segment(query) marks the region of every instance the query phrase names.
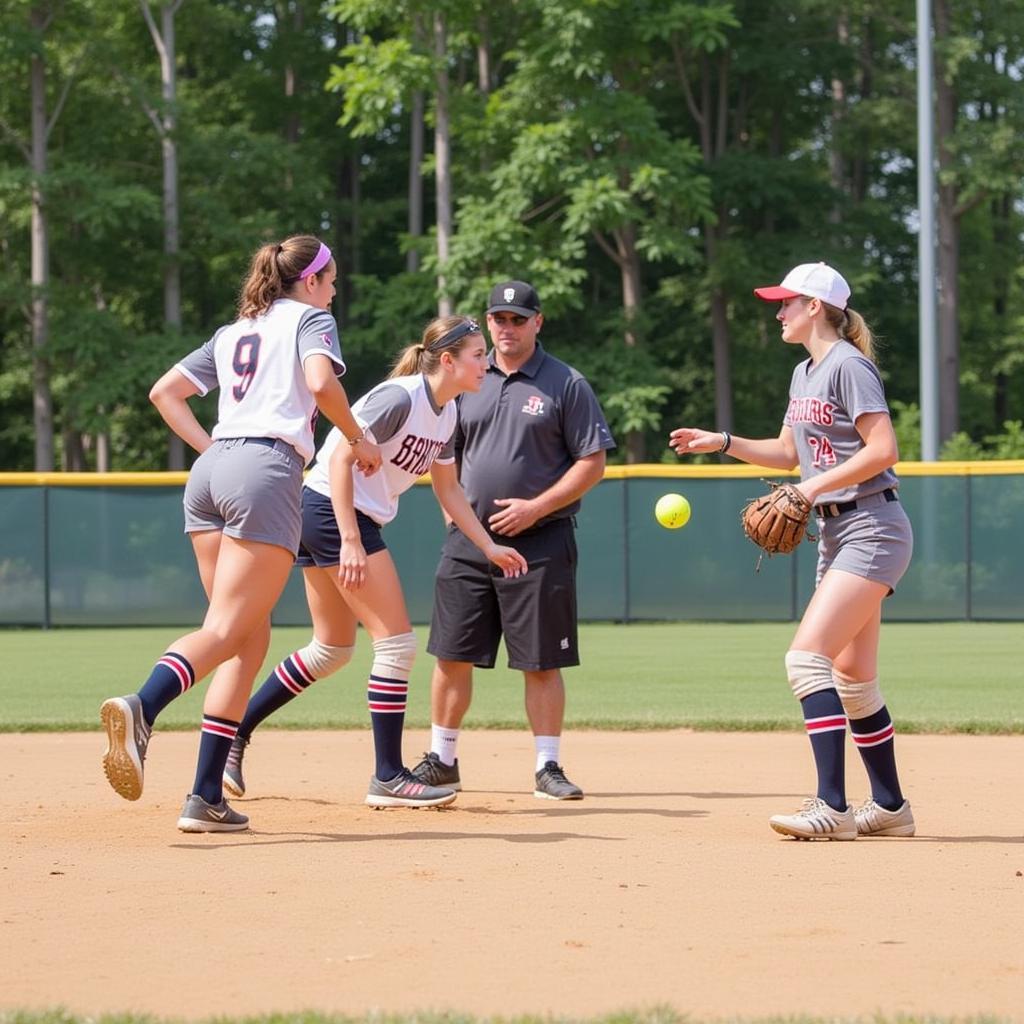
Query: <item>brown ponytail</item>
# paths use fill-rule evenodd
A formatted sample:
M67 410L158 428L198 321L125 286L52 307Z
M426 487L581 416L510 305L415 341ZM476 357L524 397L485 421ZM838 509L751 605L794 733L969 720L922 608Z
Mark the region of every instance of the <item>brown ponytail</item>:
M418 373L429 375L435 372L440 365L441 352L447 351L456 354L480 331L475 322L467 316L456 315L436 318L428 323L424 330L420 341L406 346L399 354L389 375L389 379L402 376L408 376ZM467 331L450 344L445 344L437 348L433 347L463 324L477 329Z
M296 235L277 243L269 243L260 247L254 254L239 296L237 316L241 319L251 319L263 315L276 300L288 294L298 277L317 255L321 242L313 235Z
M836 329L839 334L858 348L862 354L873 362L876 362L876 350L872 331L862 316L849 306L844 311L837 307L824 303L824 308L826 312L826 322L831 326Z

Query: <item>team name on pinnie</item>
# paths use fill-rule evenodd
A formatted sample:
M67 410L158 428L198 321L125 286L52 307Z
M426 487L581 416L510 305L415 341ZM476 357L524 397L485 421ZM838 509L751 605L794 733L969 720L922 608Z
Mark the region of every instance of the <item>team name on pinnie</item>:
M834 404L815 398L804 397L790 399L786 419L789 424L800 423L810 423L827 426L834 424Z

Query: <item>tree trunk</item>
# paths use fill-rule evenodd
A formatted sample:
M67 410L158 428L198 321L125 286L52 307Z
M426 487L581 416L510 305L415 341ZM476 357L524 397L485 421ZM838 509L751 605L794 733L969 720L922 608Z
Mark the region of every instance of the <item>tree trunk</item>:
M995 336L1006 338L1012 334L1007 320L1011 287L1010 274L1015 265L1013 257L1014 243L1011 217L1013 210L1012 200L1010 194L1004 194L992 202L993 239L996 256L993 278L993 311L995 319ZM995 432L1000 432L1005 422L1010 418L1008 377L1005 371L999 370L994 375L993 411Z
M706 262L709 274L714 379L715 383L715 412L717 429L733 430L733 410L731 380L731 346L726 295L716 280L716 271L718 256L718 226L708 225L704 228Z
M408 188L408 233L411 238L418 239L423 235L423 183L422 166L424 155L424 124L425 102L423 90L417 90L413 93L410 117L410 146ZM414 247L409 249L406 255L406 270L411 273L418 271L420 267L420 254L418 249Z
M63 431L62 440L62 469L67 472L82 472L86 471L85 452L82 434L78 431L70 428Z
M164 263L163 270L165 324L177 332L181 326L180 254L178 177L176 139L176 47L174 18L183 0L171 0L162 4L160 29L156 26L147 0L140 0L142 11L160 60L162 108L158 116L153 118L161 141L163 180ZM168 469L182 471L185 467L185 446L181 438L171 431L168 441Z
M489 29L487 15L481 15L478 24L479 37L477 47L478 81L479 92L486 96L490 94L493 88L493 77Z
M635 325L641 306L641 275L639 255L636 246L636 230L634 225L630 224L615 231L616 244L621 281L623 311L625 324L624 343L627 347L635 347L638 342ZM643 463L646 459L645 437L642 430L629 430L626 435L626 462L632 464Z
M106 432L98 432L95 439L96 467L96 472L110 472L110 435Z
M954 170L954 159L948 147L956 127L957 111L957 97L952 84L947 79L944 67L939 67L936 77L938 153L939 176L937 222L938 304L937 319L939 358L939 441L946 440L959 429L959 336L958 313L959 259L959 219L957 211L957 190L955 181L942 184L943 174ZM935 0L934 9L936 41L949 40L951 23L949 0Z
M296 144L299 140L301 132L300 108L296 99L299 86L298 75L294 65L294 48L288 44L285 51L288 55L284 69L284 94L286 98L286 114L284 128L284 139L290 144ZM278 4L277 18L281 36L286 37L291 33L295 39L300 37L303 30L303 7L301 3L296 3L292 15L290 30L287 26L288 12L288 4ZM290 190L293 185L291 170L289 170L285 188Z
M437 280L438 292L438 316L451 316L452 304L447 289L445 270L449 257L450 240L452 231L452 205L450 171L449 82L446 62L447 58L446 26L443 14L439 12L434 14L434 53L437 64L435 75L436 88L435 145L437 258L439 267Z
M845 189L844 161L841 140L842 130L846 109L846 85L837 72L831 79L832 106L831 116L830 180L835 197L828 215L828 221L832 224L839 224L842 218L841 205L841 197ZM837 19L837 36L840 47L845 49L849 40L848 16L843 12L839 12Z
M46 11L35 5L30 12L30 27L39 36L40 45L30 58L31 127L31 324L32 346L33 412L35 438L35 470L41 473L54 470L53 414L49 362L47 352L49 337L48 303L49 261L48 218L45 201L45 177L47 169L46 71L41 42L47 21Z
M858 86L860 103L868 103L872 97L873 89L873 67L874 53L870 18L866 15L861 21L861 39L859 53ZM865 200L867 192L868 160L862 147L858 145L852 160L851 181L851 197L853 202L859 205Z
M361 151L354 154L349 161L350 236L350 266L352 275L362 274L361 235Z

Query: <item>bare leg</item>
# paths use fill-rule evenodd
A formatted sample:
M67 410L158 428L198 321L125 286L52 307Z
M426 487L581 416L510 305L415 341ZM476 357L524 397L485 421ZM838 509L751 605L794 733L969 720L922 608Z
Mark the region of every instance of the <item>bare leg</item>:
M564 682L560 670L524 671L525 683L525 702L527 715L534 736L558 736L562 733L565 705L565 693Z
M433 723L446 729L459 729L471 702L473 683L473 664L469 662L461 662L438 659L433 670L431 685L431 711Z

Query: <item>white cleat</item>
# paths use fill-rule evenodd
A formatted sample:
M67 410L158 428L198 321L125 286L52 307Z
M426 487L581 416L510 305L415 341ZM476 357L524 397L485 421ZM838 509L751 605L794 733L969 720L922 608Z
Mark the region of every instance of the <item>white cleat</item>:
M771 817L769 823L772 829L781 834L803 840L820 839L847 841L856 839L858 834L854 812L849 806L843 811L835 810L819 797L806 799L801 810L791 815L775 815Z
M873 798L869 798L854 811L858 836L870 836L909 837L915 834L916 828L912 811L906 799L896 811L888 810L877 804Z

